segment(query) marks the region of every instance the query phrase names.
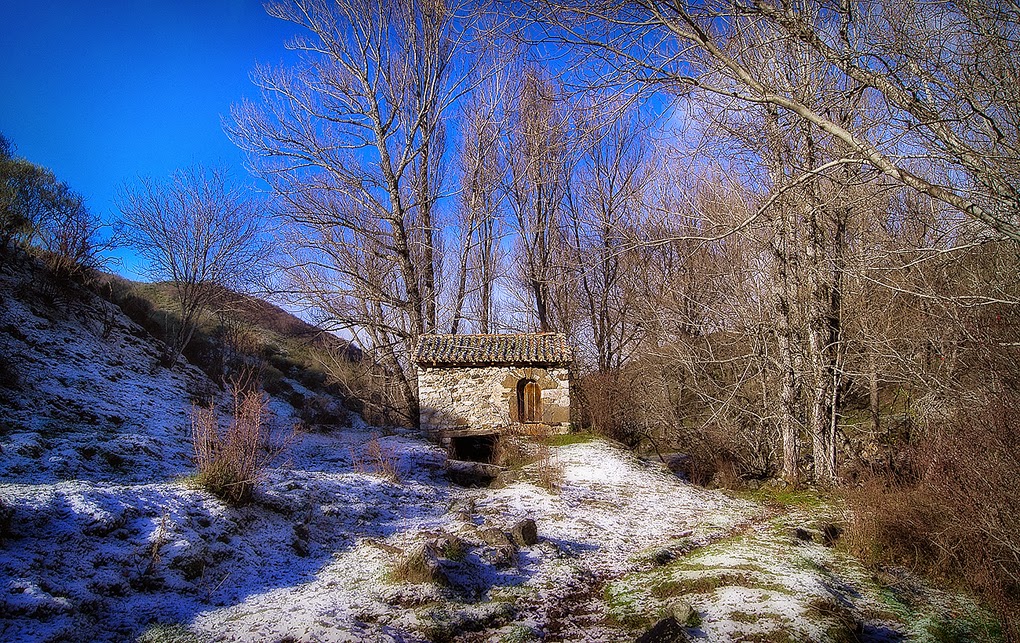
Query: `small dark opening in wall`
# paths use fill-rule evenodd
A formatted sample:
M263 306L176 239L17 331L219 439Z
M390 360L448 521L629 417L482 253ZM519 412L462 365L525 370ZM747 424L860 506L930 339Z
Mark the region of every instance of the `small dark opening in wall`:
M485 435L451 437L450 458L458 460L487 463L493 463L497 434L487 434Z

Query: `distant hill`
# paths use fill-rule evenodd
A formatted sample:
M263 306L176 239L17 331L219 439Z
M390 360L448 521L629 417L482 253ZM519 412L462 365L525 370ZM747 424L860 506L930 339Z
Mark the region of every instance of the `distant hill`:
M350 380L356 379L356 365L365 358L361 351L350 343L303 320L275 305L252 296L212 286L215 290L210 309L202 315L194 337L184 351L184 356L217 383L227 380L240 369L249 368L259 370L265 390L277 395L292 396L294 405L300 408L310 393L347 398L345 404L350 409L360 411L361 403L350 395ZM96 289L103 297L116 304L133 320L158 338L167 337L169 328L178 323L172 284L134 282L115 275L103 275L97 282ZM305 390L299 390L292 382L298 382ZM344 387L338 386L338 379L345 380Z

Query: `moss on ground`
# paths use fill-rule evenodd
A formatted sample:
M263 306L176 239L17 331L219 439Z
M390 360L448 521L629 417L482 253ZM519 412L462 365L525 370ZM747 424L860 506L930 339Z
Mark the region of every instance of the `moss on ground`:
M552 434L543 440L549 446L558 447L575 444L587 443L597 439L595 435L588 433L570 433L566 434Z

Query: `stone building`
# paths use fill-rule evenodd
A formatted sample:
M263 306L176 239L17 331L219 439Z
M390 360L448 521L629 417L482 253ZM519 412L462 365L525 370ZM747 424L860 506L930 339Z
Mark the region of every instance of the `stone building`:
M414 358L418 368L418 387L420 403L420 422L422 429L448 445L456 457L458 449L457 438L497 434L513 424L528 432L570 432L570 374L571 352L564 335L555 333L533 334L479 335L425 335L420 338ZM462 440L460 446L466 451L483 445L477 440Z

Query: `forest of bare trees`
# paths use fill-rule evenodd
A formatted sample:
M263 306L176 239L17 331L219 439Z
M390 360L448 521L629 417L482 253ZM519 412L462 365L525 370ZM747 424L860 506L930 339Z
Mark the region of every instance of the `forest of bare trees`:
M271 3L269 13L302 28L289 46L300 54L299 64L255 70L262 98L236 105L229 130L271 192L285 235L278 288L332 329L350 334L374 357L383 376L381 401L412 424L418 413L410 350L423 332L565 331L576 350L580 424L641 449L687 452L691 479L740 486L769 480L871 489L857 533L895 532L928 520L981 526L938 531L924 542L930 565L943 571L978 564L990 592L1006 603L1020 589L1017 509L1003 481L1020 475L1020 461L1009 440L1020 414L1020 81L1020 8L999 2L773 2L768 0L632 3L536 0L509 8L499 4L291 0ZM881 504L897 502L910 494L910 510L882 513ZM1015 509L991 516L981 509L993 502Z

